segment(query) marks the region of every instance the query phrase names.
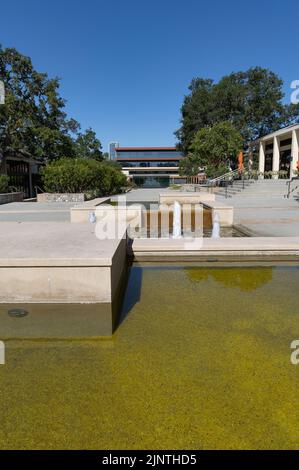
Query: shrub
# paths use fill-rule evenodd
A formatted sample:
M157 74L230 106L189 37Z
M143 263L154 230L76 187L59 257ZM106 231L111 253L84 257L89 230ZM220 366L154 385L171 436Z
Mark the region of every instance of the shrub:
M278 174L279 178L283 179L287 179L289 175L289 172L286 170L279 170Z
M216 178L225 174L229 172L227 165L221 164L217 166L211 164L206 166L205 172L208 178Z
M8 176L4 175L0 175L0 193L6 193L8 190L9 179Z
M62 158L49 164L43 169L42 176L44 187L47 192L70 193L86 193L89 198L114 194L121 191L122 187L126 185L126 178L119 168L111 165L107 162L101 162L90 159L82 159Z

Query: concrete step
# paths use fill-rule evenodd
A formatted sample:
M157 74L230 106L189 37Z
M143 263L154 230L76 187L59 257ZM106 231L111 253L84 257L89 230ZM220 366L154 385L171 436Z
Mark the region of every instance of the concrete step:
M244 182L241 180L237 180L233 182L233 185L229 185L227 189L223 187L219 187L215 189L215 194L222 196L226 196L234 198L260 198L261 200L265 198L269 199L273 198L278 199L283 199L287 193L287 180L281 180L248 180ZM298 192L298 199L299 197L299 190ZM295 199L297 197L294 195Z

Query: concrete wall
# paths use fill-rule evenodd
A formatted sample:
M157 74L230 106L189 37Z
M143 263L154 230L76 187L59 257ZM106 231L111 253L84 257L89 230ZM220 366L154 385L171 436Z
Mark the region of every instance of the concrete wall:
M0 291L0 303L14 303L19 302L32 303L84 303L111 302L111 284L110 267L92 266L75 266L69 267L61 266L28 266L29 267L0 267L1 290Z
M218 201L209 201L211 202L206 202L203 204L204 208L211 209L212 211L212 222L216 213L220 216L219 217L220 225L223 227L230 227L233 225L234 215L234 210L233 206L229 206L225 204Z
M161 193L160 192L159 199L160 204L171 204L177 201L182 204L194 204L201 203L205 201L215 201L215 194L204 192L189 192L174 191Z
M21 337L22 338L108 336L112 334L117 325L126 280L127 264L127 240L125 234L120 240L98 240L87 224L44 224L40 228L35 224L28 223L22 231L17 223L14 229L6 228L12 232L7 254L3 249L0 259L0 324L1 338ZM29 315L23 318L10 318L7 310L16 307L24 307L29 311ZM30 255L27 248L28 243L35 247L35 251ZM22 236L24 240L21 247L19 243ZM23 246L25 251L21 252ZM36 240L40 241L39 246Z
M85 203L81 205L76 207L71 208L71 223L78 223L89 222L89 216L90 212L95 212L97 207L98 206L105 203L109 202L111 198L109 197L104 197L100 198L97 198L89 201L83 202Z
M41 203L50 202L70 202L79 203L84 202L84 194L82 193L42 193L37 195L37 202L43 202Z
M19 202L23 201L23 192L15 192L13 193L6 193L0 194L0 205L3 204L14 202Z
M246 266L246 263L253 261L260 261L272 263L272 265L279 261L286 262L298 262L299 258L299 237L230 237L217 239L207 238L203 238L201 243L197 244L187 243L185 239L134 239L131 253L134 255L134 260L140 262L151 262L155 261L168 262L189 262L200 261L202 266L206 264L211 267L211 261L229 262L229 266L239 265Z

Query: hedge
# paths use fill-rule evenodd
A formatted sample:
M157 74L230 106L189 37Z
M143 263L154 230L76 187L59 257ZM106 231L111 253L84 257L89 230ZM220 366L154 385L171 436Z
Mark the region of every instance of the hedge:
M9 180L8 176L4 175L0 175L0 193L4 193L8 192Z
M122 173L120 169L108 162L101 162L90 159L84 159L62 158L46 165L42 171L42 181L46 192L71 193L84 193L91 197L95 197L104 196L117 193L126 185L126 176Z

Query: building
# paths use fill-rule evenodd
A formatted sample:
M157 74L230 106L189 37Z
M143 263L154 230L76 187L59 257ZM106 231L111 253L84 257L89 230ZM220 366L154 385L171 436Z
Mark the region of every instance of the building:
M174 182L180 182L179 169L179 163L183 156L181 152L174 147L121 147L116 143L110 143L109 148L110 159L116 161L121 164L123 172L138 186L143 187L165 187Z
M297 168L297 164L299 157L299 124L295 124L284 128L265 136L259 140L259 172L262 173L272 171L273 173L272 178L279 178L279 171L287 171L287 177L293 177Z
M35 197L36 193L35 186L41 186L40 173L40 168L42 163L32 158L19 155L10 156L4 159L0 152L0 172L7 175L9 179L9 185L14 191L23 192L25 198L30 198Z

